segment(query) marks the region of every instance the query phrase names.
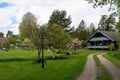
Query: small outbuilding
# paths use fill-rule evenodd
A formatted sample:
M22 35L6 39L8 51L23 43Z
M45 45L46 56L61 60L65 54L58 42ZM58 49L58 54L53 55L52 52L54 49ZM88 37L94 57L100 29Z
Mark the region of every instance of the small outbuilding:
M71 51L72 53L76 53L76 49L78 49L80 47L81 43L79 39L77 38L75 39L73 39L71 43L66 46L66 48L67 52Z
M108 49L109 47L109 45L113 45L115 50L116 49L118 48L117 42L118 34L117 32L109 31L98 31L100 30L96 31L93 35L88 38L87 43L87 48L90 49Z

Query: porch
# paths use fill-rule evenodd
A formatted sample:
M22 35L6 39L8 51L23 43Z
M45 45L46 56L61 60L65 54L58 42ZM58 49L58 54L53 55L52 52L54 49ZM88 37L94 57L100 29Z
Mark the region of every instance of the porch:
M113 43L112 41L105 37L97 37L90 39L87 43L87 48L92 49L108 49L108 46Z

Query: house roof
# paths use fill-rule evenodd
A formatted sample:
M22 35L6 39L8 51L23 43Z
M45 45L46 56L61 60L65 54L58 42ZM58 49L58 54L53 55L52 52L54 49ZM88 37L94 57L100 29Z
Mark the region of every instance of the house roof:
M109 31L100 31L102 32L108 36L115 41L117 41L118 37L118 33L117 32Z
M96 31L90 38L89 37L87 41L89 41L95 34L99 32L108 38L113 41L117 41L118 35L118 33L117 32L109 31L98 31L100 30Z

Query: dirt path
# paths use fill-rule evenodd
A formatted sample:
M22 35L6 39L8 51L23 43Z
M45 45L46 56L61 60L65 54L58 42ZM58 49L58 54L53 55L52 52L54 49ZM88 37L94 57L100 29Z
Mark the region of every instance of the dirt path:
M96 76L97 70L94 59L93 58L93 54L89 55L87 58L87 62L85 68L83 72L77 79L78 80L96 80Z
M97 55L98 58L103 65L104 65L111 75L113 79L114 80L120 80L120 69L115 66L109 61L102 56L102 54Z

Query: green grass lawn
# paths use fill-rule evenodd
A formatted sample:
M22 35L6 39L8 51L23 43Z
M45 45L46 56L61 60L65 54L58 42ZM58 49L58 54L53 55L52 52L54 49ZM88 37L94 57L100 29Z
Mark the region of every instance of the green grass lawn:
M104 57L108 59L110 61L115 65L120 68L120 50L116 51L111 51L104 55Z
M0 80L75 80L78 75L82 72L85 65L87 55L90 55L88 54L93 53L93 51L87 50L79 50L77 54L76 55L72 54L69 56L67 56L67 59L57 59L55 60L47 59L45 65L45 69L43 69L41 68L41 64L33 64L33 59L36 59L37 57L37 52L36 50L32 51L23 50L17 49L13 50L5 51L0 51ZM50 52L46 50L45 53L45 58L51 56L51 52ZM55 56L62 56L62 54L58 54Z

